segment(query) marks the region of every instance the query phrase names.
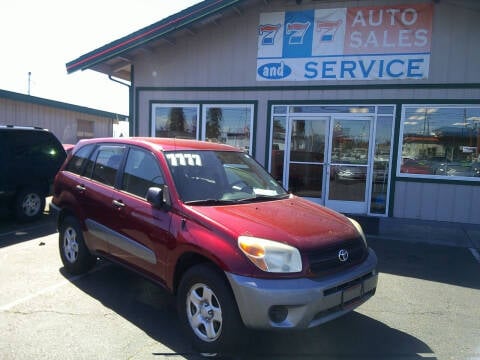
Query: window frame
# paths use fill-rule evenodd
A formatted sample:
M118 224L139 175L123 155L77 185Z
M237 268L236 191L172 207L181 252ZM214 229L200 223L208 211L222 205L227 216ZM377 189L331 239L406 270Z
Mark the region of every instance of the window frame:
M396 178L406 180L426 180L456 182L480 182L480 177L464 176L451 176L432 174L418 174L401 172L403 153L405 122L409 120L405 118L408 109L416 108L418 109L423 108L430 109L434 108L439 109L454 108L459 109L480 108L480 104L470 103L463 104L441 103L407 103L401 105L401 114L399 128L398 143L396 165ZM476 130L480 132L480 127ZM479 145L477 144L477 149Z
M127 176L131 176L134 175L127 172L127 167L129 162L129 158L134 151L143 152L145 155L145 157L151 157L156 166L159 171L161 177L164 183L158 184L158 187L165 185L165 174L157 158L154 153L147 149L141 147L133 146L129 146L128 150L124 156L125 158L123 167L121 169L120 181L118 185L118 190L122 192L141 199L146 201L146 194L143 196L137 194L131 191L131 189L127 189L125 183Z
M202 104L202 112L201 119L202 117L201 136L201 140L206 141L207 114L209 109L212 108L233 109L237 108L246 109L250 111L249 129L249 137L248 141L249 143L248 150L248 154L251 155L253 154L254 141L255 121L255 104L246 102L244 103L206 103ZM227 142L226 145L232 145ZM241 150L246 150L245 148Z
M197 117L195 126L196 126L195 136L194 139L199 141L200 137L200 128L201 108L200 104L196 103L183 102L179 103L171 102L162 103L158 102L153 102L151 105L150 133L152 137L158 137L156 133L156 108L195 108Z

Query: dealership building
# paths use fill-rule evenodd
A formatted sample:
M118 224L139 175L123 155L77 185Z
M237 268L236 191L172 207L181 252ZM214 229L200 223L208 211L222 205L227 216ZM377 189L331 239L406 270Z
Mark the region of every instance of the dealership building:
M290 192L341 212L380 218L389 217L480 224L480 20L480 2L474 0L396 1L260 0L206 0L66 63L68 73L91 68L130 85L130 134L140 136L188 138L225 143L242 148L263 164Z

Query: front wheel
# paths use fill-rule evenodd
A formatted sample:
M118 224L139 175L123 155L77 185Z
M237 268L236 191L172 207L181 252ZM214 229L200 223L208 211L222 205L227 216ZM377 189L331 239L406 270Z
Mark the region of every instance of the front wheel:
M96 264L96 258L89 251L85 243L81 227L76 219L70 216L68 216L62 220L59 231L59 249L62 262L67 272L74 275L85 273L91 269Z
M193 267L186 272L181 281L178 292L177 301L178 311L183 327L192 340L193 345L199 352L211 354L229 350L235 344L241 341L244 328L233 295L225 277L211 265L201 264Z

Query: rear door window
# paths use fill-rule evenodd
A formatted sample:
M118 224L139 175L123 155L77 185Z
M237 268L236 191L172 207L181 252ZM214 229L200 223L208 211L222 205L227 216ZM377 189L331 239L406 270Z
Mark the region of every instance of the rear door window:
M89 156L92 152L95 145L87 145L79 149L72 157L66 167L66 171L69 171L76 174L81 175L89 160Z
M123 146L101 146L94 155L95 163L93 166L91 178L95 180L110 186L114 186L116 182L116 176L122 162L125 149Z

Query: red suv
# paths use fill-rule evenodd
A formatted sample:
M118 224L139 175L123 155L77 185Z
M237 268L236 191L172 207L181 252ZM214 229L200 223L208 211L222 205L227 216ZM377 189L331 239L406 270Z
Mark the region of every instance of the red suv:
M151 138L81 140L75 147L55 179L52 207L58 212L59 246L61 257L66 270L74 275L85 272L93 267L98 256L113 261L143 274L176 295L179 316L194 345L202 352L215 352L240 340L239 333L244 327L266 329L301 329L316 326L351 311L373 295L377 286L376 255L367 245L361 228L357 222L340 214L288 193L249 155L231 146L187 140Z

